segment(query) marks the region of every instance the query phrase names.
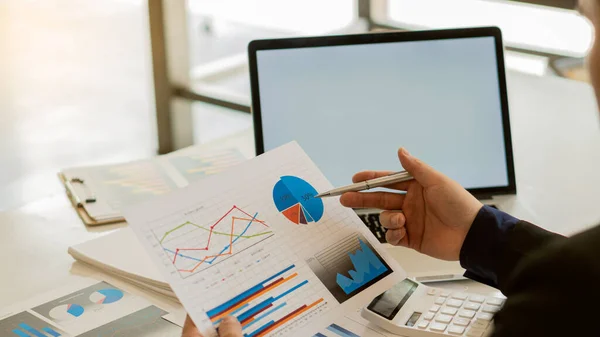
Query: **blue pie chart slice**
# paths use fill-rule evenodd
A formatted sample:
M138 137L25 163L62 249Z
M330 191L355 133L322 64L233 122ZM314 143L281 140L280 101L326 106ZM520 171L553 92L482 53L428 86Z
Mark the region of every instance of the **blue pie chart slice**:
M295 224L307 224L311 222L317 222L322 218L324 211L323 200L314 197L317 193L316 189L303 179L293 176L282 176L273 189L273 198L276 208L287 218Z
M70 320L76 318L80 316L84 313L84 309L81 305L75 304L64 304L53 308L49 313L50 317L57 320Z
M91 294L89 298L91 302L99 304L108 304L116 302L120 300L124 295L122 291L115 289L108 288L106 289L102 289L95 292Z

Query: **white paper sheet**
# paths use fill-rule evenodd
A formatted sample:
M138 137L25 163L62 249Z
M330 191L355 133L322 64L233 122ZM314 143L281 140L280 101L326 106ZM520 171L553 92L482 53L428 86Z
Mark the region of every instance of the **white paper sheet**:
M385 251L376 249L378 242L353 211L342 206L337 198L317 199L313 197L318 192L330 189L331 185L297 143L293 142L215 176L209 177L173 193L125 209L124 214L142 244L165 277L200 330L208 337L216 336L215 328L225 315L234 315L241 321L247 336L309 336L329 325L338 316L358 309L405 277L405 273Z

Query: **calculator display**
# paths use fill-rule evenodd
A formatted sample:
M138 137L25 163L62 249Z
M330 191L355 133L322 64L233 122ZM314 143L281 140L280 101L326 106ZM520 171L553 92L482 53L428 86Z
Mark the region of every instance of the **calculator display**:
M368 309L389 320L391 320L408 300L418 286L418 284L408 279L406 279L398 283L393 287L377 297L369 304Z

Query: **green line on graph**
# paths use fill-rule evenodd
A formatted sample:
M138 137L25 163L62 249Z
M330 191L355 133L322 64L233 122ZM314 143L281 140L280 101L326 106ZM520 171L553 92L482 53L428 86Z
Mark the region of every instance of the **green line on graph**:
M164 240L165 240L167 236L175 231L180 229L188 225L207 231L210 231L210 229L202 226L200 226L190 222L186 222L166 232L163 236L158 242L162 244ZM263 232L251 235L243 235L239 236L241 238L247 239L264 235L272 233L272 231L265 231L267 232ZM212 233L218 235L230 236L235 237L239 237L235 234L215 231L213 229Z

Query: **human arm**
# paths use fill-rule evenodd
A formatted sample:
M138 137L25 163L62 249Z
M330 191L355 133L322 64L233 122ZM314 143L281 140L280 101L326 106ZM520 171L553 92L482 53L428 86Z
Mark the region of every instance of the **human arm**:
M504 291L514 269L522 260L531 255L537 250L544 247L554 240L565 238L561 236L524 221L518 219L508 214L489 206L482 206L469 229L460 251L460 265L467 270L465 276Z
M352 192L342 195L340 200L343 205L350 207L372 207L385 210L380 214L380 221L387 230L386 238L389 243L408 247L436 258L447 260L460 261L467 271L467 276L496 287L501 287L511 270L522 258L557 236L536 226L522 222L505 213L486 207L455 181L444 175L401 149L398 153L401 164L415 179L411 181L396 184L387 187L407 193L375 192L366 193ZM389 174L389 172L367 171L356 174L352 180L357 182Z

